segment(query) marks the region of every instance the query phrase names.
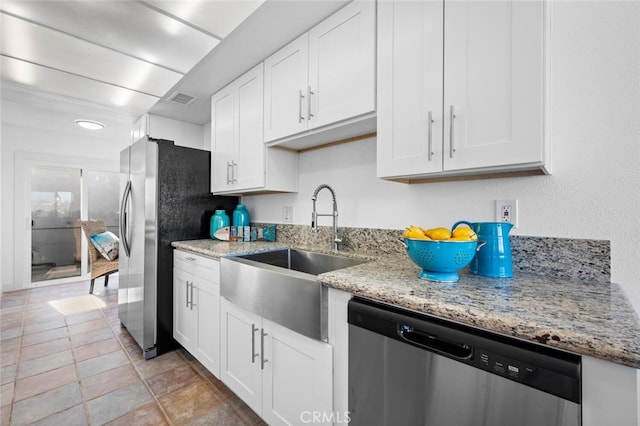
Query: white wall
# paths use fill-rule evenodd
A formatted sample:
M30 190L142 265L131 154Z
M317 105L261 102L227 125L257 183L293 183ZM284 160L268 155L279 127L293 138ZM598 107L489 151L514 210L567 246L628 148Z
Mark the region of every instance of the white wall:
M245 196L243 200L250 210L253 221L282 223L282 207L294 206L294 224L310 224L311 196L316 186L322 183L331 184L336 191L339 210L339 224L344 226L401 229L410 224L425 226L449 226L458 219L494 220L494 199L515 198L519 200L519 228L511 231L515 235L599 239L610 240L612 252L612 280L623 286L636 310L640 313L640 276L637 272L638 250L640 239L637 222L640 216L640 43L640 2L579 2L557 1L552 3L552 120L551 124L553 175L529 177L408 185L380 180L375 177L375 138L308 152L300 154L299 194ZM319 211L330 212L329 193L321 193L318 202Z
M211 123L207 123L207 124L203 126L203 136L204 144L203 149L211 151Z
M147 114L148 124L147 135L154 138L173 140L177 146L181 146L198 149L210 149L210 141L207 148L205 145L205 126L186 122L152 114ZM209 126L209 134L210 132L210 124Z
M119 171L119 152L129 144L131 124L134 120L128 115L96 110L92 112L86 105L69 107L63 100L50 98L38 100L34 103L26 104L17 99L25 94L17 93L17 98L5 92L2 99L2 125L0 135L0 188L1 218L0 224L1 236L1 291L8 291L22 288L26 283L25 271L16 270L14 264L29 265L30 259L25 257L25 246L24 237L29 231L26 223L29 197L23 191L28 170L24 167L32 162L94 168L92 169ZM107 126L104 131L92 132L78 128L73 122L73 118L83 117L105 122Z

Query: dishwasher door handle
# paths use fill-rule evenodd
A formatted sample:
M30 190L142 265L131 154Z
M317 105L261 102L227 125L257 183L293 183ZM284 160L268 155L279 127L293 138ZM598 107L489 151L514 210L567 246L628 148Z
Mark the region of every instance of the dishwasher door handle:
M474 351L470 345L463 343L455 343L444 340L430 333L414 329L413 327L406 325L399 325L398 334L404 341L427 350L443 354L459 359L470 359Z

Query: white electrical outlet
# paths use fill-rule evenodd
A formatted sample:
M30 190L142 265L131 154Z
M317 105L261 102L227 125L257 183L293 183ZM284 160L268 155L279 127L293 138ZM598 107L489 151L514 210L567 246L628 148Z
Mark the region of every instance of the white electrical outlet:
M516 229L518 226L518 199L506 199L504 200L496 200L495 204L496 208L496 221L500 222L504 222L511 223Z
M291 206L286 206L284 207L283 208L283 218L284 222L293 222L293 207Z

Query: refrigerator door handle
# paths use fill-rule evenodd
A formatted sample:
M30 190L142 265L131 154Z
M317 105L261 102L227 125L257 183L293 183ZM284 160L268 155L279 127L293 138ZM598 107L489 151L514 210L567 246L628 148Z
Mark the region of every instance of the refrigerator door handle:
M127 208L131 197L131 181L129 180L126 185L123 195L121 203L119 222L121 240L126 256L129 257L130 255L130 244L128 238L127 212Z

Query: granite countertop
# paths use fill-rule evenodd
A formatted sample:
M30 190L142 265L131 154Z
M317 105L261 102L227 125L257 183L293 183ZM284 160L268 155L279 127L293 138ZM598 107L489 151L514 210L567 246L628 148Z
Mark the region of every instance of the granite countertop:
M249 242L232 242L207 239L202 240L180 241L172 242L173 247L216 258L273 250L281 248L288 248L289 245L276 242L259 241Z
M417 277L419 268L405 256L389 256L356 266L319 275L318 279L326 286L346 291L354 295L402 307L514 337L536 342L577 353L640 369L640 320L617 284L591 282L519 273L510 279L494 279L462 272L459 283L442 283L423 280ZM284 248L287 244L267 242L233 243L208 240L173 242L174 247L214 257L219 257Z

